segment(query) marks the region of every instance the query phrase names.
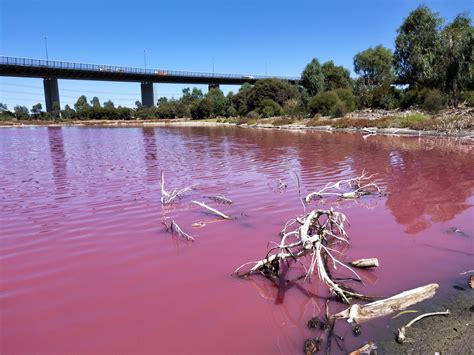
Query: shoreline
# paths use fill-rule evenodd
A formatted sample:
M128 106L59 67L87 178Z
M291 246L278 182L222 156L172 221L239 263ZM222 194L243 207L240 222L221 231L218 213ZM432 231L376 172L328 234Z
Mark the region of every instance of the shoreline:
M409 308L419 310L419 313L412 313L403 315L391 321L390 331L384 332L374 341L382 353L395 354L474 354L474 289L469 288L468 280L469 275L454 280L451 289L444 289L432 299L426 301ZM407 329L407 342L400 344L395 341L395 333L397 329L405 325L411 320L420 315L425 313L450 310L449 316L436 316L423 319ZM456 289L454 286L462 288Z
M327 132L359 132L364 133L369 136L374 135L420 136L445 137L452 137L468 139L474 137L474 130L470 129L466 130L460 130L450 133L442 131L430 130L416 130L408 128L386 128L368 127L360 128L356 127L346 128L338 128L327 125L315 126L309 126L302 124L290 124L276 125L268 123L240 124L233 122L220 122L208 120L196 120L175 119L171 120L149 121L133 121L109 120L57 122L53 121L22 122L11 121L0 123L0 128L18 128L41 127L119 127L123 128L130 127L222 127L237 126L243 128L276 129L277 130L297 130Z

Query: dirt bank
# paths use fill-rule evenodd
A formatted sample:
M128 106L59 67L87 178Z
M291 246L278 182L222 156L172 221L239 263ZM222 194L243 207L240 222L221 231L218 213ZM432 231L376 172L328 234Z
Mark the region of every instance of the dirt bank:
M469 288L467 280L469 276L464 276L452 284L452 289L440 289L437 296L431 300L411 307L421 312L405 314L391 321L390 329L395 331L422 313L450 310L450 316L436 316L425 318L408 328L406 335L411 341L399 345L395 340L395 334L390 332L379 339L374 339L380 351L387 354L474 354L474 290Z

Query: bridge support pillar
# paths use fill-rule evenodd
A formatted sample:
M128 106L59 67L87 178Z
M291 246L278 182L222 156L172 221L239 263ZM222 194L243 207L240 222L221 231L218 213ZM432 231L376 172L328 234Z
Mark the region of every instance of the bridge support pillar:
M60 102L59 95L58 78L44 78L43 82L44 88L45 99L46 107L46 112L53 112L55 109L58 110L60 109Z
M149 82L142 82L141 85L141 92L142 106L147 107L152 107L155 105L154 98L154 90L153 83Z
M219 89L220 88L219 85L220 84L212 83L208 85L208 90L210 91L211 89L215 89L215 88Z

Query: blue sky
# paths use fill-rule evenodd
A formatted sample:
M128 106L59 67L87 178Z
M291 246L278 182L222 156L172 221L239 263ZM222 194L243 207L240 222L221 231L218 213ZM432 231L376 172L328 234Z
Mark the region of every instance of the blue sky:
M209 0L147 0L95 0L69 1L0 0L0 55L45 58L44 36L47 36L49 59L91 63L130 66L143 66L145 49L148 67L168 69L211 72L214 57L215 72L250 74L264 74L266 66L268 75L282 75L299 76L305 65L315 56L322 61L331 60L352 70L352 58L357 52L378 44L392 48L397 29L409 12L421 4L427 5L449 21L457 14L474 9L472 0L438 0L430 1L402 0L304 0L229 0L225 1ZM133 106L135 101L140 99L139 83L119 83L60 80L61 106L74 103L82 92L90 99L97 94L102 102L111 98L116 104ZM29 107L38 102L44 103L41 79L10 78L0 77L0 100L11 108L18 103ZM156 88L157 96L179 97L183 86L159 84ZM238 87L221 87L226 92Z

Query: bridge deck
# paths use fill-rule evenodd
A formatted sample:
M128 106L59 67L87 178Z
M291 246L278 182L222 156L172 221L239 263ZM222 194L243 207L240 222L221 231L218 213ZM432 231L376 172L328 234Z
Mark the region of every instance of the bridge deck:
M128 82L142 82L165 83L188 84L205 84L240 85L247 82L253 84L259 80L269 78L275 78L288 81L292 83L298 83L299 78L295 77L285 77L212 73L178 71L158 69L150 69L116 66L91 64L23 58L0 56L0 76L48 78L83 80L117 81Z

